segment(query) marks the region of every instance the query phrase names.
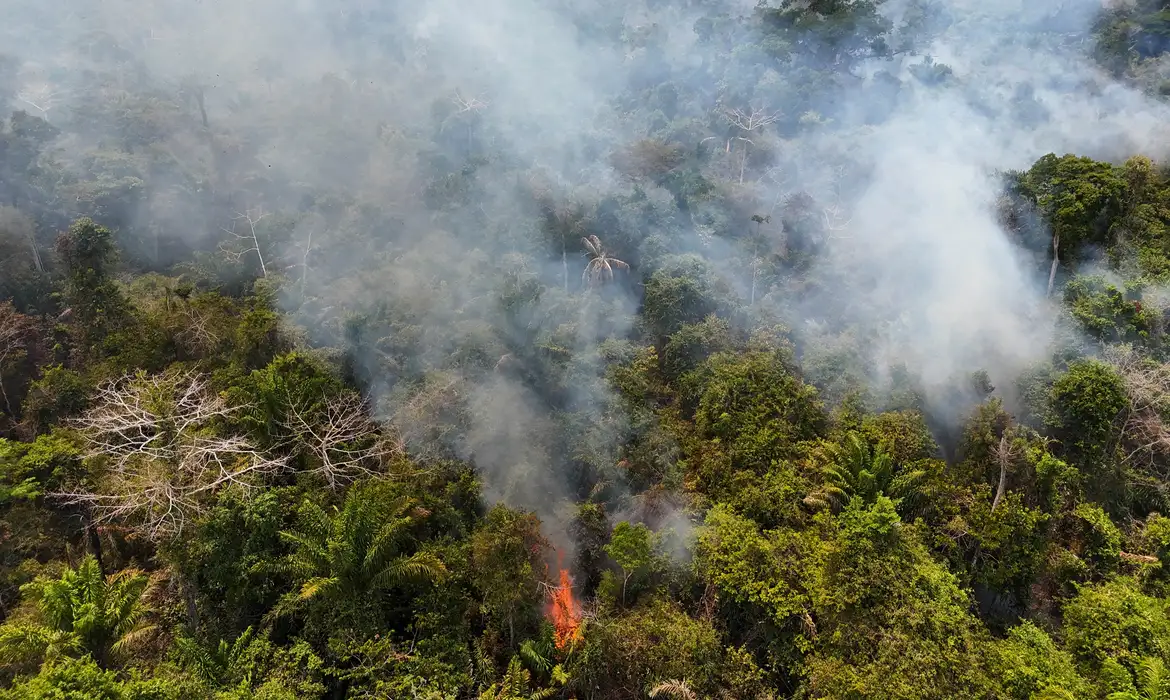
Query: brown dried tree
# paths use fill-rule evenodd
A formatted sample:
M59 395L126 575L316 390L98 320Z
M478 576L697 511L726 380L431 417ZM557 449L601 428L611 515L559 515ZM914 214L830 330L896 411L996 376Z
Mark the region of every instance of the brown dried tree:
M625 262L611 256L604 248L596 234L581 239L592 257L583 272L582 279L592 286L614 278L614 268L629 270L629 265Z

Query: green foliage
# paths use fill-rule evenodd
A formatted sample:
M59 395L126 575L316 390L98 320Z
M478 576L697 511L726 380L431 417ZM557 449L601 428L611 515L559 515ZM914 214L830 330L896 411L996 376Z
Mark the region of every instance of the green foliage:
M22 595L33 608L29 617L10 620L0 627L0 658L9 663L19 663L38 658L52 663L64 656L90 654L103 669L154 633L155 627L147 621L148 608L143 598L149 582L148 576L139 570L127 569L108 576L103 575L95 559L86 556L76 569L68 569L58 578L41 577L21 588Z
M1130 294L1107 282L1102 276L1087 277L1077 276L1067 283L1064 294L1064 301L1074 319L1092 336L1101 341L1139 343L1147 341L1155 320L1154 313L1133 300Z
M296 529L279 533L292 549L286 566L299 588L287 594L273 611L284 612L306 605L333 620L332 624L351 625L362 630L378 624L379 598L390 589L410 583L435 581L448 573L445 564L432 552L415 551L413 532L418 520L425 517L411 498L397 494L387 485L372 482L355 485L348 491L343 505L331 513L308 500L302 504Z
M605 551L622 570L621 601L625 606L627 587L632 577L644 573L652 564L653 543L651 531L643 524L632 525L626 521L621 521L614 527L609 544L605 546Z
M703 387L695 414L695 424L701 435L727 445L738 468L765 469L773 460L791 454L797 442L816 438L823 429L825 418L815 389L804 384L792 373L779 353L753 352L737 356L723 353L712 356L701 371Z
M1064 636L1067 649L1087 672L1096 673L1106 661L1112 659L1133 669L1141 658L1151 657L1166 658L1170 651L1170 620L1167 616L1167 601L1143 594L1135 580L1128 578L1119 578L1111 581L1082 587L1076 597L1064 607Z
M531 673L521 665L519 657L513 657L508 666L502 681L498 684L494 684L478 696L478 700L544 700L553 696L556 692L554 688L549 688L535 691L530 689Z
M572 660L567 670L571 679L569 687L579 694L591 691L597 695L618 700L635 700L660 682L684 677L698 693L711 692L717 687L724 653L714 628L702 621L689 617L675 605L661 600L652 600L614 619L600 620L586 630L584 646Z
M1031 622L1024 622L1010 630L1006 638L996 641L991 645L989 662L992 675L1000 678L1005 692L1004 697L1013 700L1028 700L1039 697L1055 696L1058 691L1072 698L1090 697L1093 693L1089 683L1078 674L1072 656L1060 649L1050 636Z
M116 284L113 277L116 254L111 231L87 218L77 220L57 241L57 252L66 269L66 299L72 312L74 329L80 349L88 354L98 350L97 344L103 342L107 335L120 329L129 322L130 304Z
M938 456L939 448L922 414L916 411L895 411L864 416L860 429L863 436L878 449L890 455L895 464L906 464Z
M20 681L8 689L0 692L0 698L7 700L127 700L129 696L125 685L119 681L113 672L101 669L89 658L77 660L68 660L58 664L46 664L36 676Z
M907 531L889 499L881 497L870 507L855 498L841 516L840 528L826 556L824 567L813 590L818 642L816 653L809 662L809 684L816 697L924 698L981 697L992 693L993 681L988 674L985 635L968 610L968 601L954 577L931 558L912 531Z
M892 456L881 447L872 450L861 435L854 431L846 435L844 446L837 450L835 463L825 468L823 473L824 485L820 491L811 495L808 501L813 504L831 503L835 508L841 508L856 498L867 504L875 503L880 496L888 496L896 506L912 510L926 475L925 470L900 468L895 465Z
M323 418L329 401L337 397L345 391L344 386L330 369L317 359L305 353L294 352L278 356L261 369L254 370L228 390L228 395L235 403L248 407L238 418L246 430L259 444L271 447L298 440L297 422L292 417L294 413L303 417L309 427Z
M1051 344L1029 337L983 339L987 371L959 366L946 381L913 364L936 346L901 348L885 342L922 324L964 321L914 313L885 283L842 219L884 172L866 145L905 110L950 97L1017 125L1047 123L1053 105L1024 84L1011 96L923 53L987 22L991 10L923 0L821 0L739 3L651 0L642 4L551 2L540 17L623 67L571 125L480 94L449 94L460 71L351 70L310 80L267 59L247 70L176 79L159 74L137 37L175 31L175 16L122 14L116 33L44 31L54 8L9 13L7 32L40 46L46 66L0 55L0 104L31 107L0 122L0 386L0 698L158 700L657 698L1153 699L1167 696L1170 524L1153 510L1167 504L1166 283L1170 278L1170 170L1140 155L1120 164L1053 153L1006 177L997 209L1028 282L1063 275L1035 322L1056 321ZM101 436L73 432L102 384L122 376L173 377L189 371L207 376L226 413L179 431L190 452L142 453L124 462L92 455ZM1154 0L1105 3L1094 29L1098 59L1119 79L1165 96L1170 11ZM323 16L325 34L345 35L345 60L421 48L392 7L363 2ZM174 496L185 518L182 537L146 538L132 515L106 517L112 484ZM1007 49L1084 46L1083 12L1038 10L1002 32ZM558 569L568 570L583 617L581 639L556 648L548 595ZM245 437L247 456L206 453L211 439ZM273 467L224 487L234 470L253 456ZM135 431L146 431L134 406L101 403ZM359 466L339 476L324 467L334 457ZM96 501L59 492L97 489ZM117 482L125 467L150 474Z
M1094 483L1096 477L1107 472L1110 467L1111 451L1116 443L1120 417L1128 404L1123 381L1109 365L1095 360L1081 360L1070 365L1067 371L1056 380L1050 392L1050 401L1053 413L1052 426L1061 439L1068 458L1080 468L1089 481L1087 485L1090 489L1099 488L1104 484Z
M696 256L688 256L676 259L653 274L647 282L642 317L652 336L659 339L665 339L680 331L689 324L700 324L710 315L727 310L731 303L729 291L726 286L709 266Z
M515 647L523 637L534 635L540 624L544 599L541 583L547 580L542 558L550 543L541 535L539 521L534 514L519 512L498 504L489 511L471 538L471 579L481 596L483 612L488 616L490 626L497 634L506 636L508 646Z
M805 635L801 619L810 609L809 587L823 548L814 535L785 530L762 533L752 521L732 513L723 505L711 509L698 535L696 546L696 565L702 576L720 591L722 599L741 607L737 614L747 619L754 619L792 635Z
M661 363L663 374L670 379L677 379L686 373L695 369L713 353L731 351L734 345L729 322L714 315L710 315L700 323L684 325L671 335L662 350Z
M1075 251L1082 242L1103 243L1111 215L1116 213L1125 189L1125 183L1115 167L1110 164L1071 155L1060 157L1049 153L1039 160L1024 177L1024 189L1044 212L1050 222L1055 236L1059 238L1061 250Z
M24 418L39 432L47 431L50 427L67 419L74 417L87 407L92 386L80 373L59 365L44 368L41 378L32 383L24 404Z
M76 437L67 430L59 429L50 434L38 436L32 443L19 443L0 438L0 507L14 500L33 500L43 495L45 491L55 489L64 481L78 472L81 453Z

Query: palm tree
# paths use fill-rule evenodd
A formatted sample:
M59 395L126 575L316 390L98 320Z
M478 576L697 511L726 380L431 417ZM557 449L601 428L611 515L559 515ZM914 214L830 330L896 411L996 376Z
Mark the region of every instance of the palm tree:
M897 468L891 455L881 447L871 450L864 438L856 432L849 432L843 445L837 449L835 462L823 470L824 485L804 500L810 505L841 508L856 496L866 503L874 503L879 495L886 495L897 505L913 500L927 473L922 470L903 471Z
M1111 693L1107 696L1107 700L1170 700L1170 675L1161 659L1154 657L1144 658L1136 667L1137 685L1135 689Z
M501 683L493 685L479 695L478 700L545 700L556 693L555 689L550 688L535 690L530 690L531 673L522 666L519 657L513 657L509 664Z
M425 552L404 553L409 541L409 531L423 511L416 508L413 500L405 497L386 500L377 489L366 486L354 486L349 491L342 507L331 515L315 504L305 503L302 526L296 531L281 531L280 536L294 548L286 566L301 584L299 590L287 594L274 611L278 616L307 601L326 599L341 603L342 607L371 600L379 593L395 585L410 581L434 581L447 573L444 564L433 554Z
M612 280L614 275L613 268L617 268L628 271L630 267L627 263L611 256L604 248L596 234L581 239L592 257L583 272L582 279L592 286L607 280Z
M220 639L215 647L206 647L193 638L185 636L179 637L175 640L180 657L196 676L214 688L225 688L237 685L242 681L251 682L250 660L246 654L254 639L254 629L249 627L232 642Z
M36 604L34 614L27 619L12 620L0 627L0 659L7 663L41 660L90 654L101 667L107 668L116 657L153 634L156 627L145 620L149 610L144 600L151 579L139 569L129 569L104 577L95 558L88 556L76 568L67 570L58 578L41 577L23 586L20 592Z

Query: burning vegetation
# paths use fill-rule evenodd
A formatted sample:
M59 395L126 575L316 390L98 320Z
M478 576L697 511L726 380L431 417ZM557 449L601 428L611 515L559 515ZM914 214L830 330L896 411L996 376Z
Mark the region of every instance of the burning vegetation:
M559 584L555 587L550 589L551 603L549 614L554 627L556 648L564 649L581 637L581 616L580 607L573 595L570 574L558 561L559 577Z

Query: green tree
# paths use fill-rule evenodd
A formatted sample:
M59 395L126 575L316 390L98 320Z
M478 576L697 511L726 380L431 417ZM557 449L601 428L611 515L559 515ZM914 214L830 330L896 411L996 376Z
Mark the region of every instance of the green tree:
M65 295L69 308L71 324L81 350L91 357L108 335L124 327L130 320L130 305L113 278L117 255L111 231L86 217L76 221L57 241L57 252L65 267Z
M632 577L643 572L651 566L653 550L652 533L643 523L632 525L627 521L622 521L615 526L609 543L605 548L606 553L621 567L623 576L622 583L622 604L625 605L627 584Z
M478 700L544 700L553 696L556 692L556 688L549 688L537 690L531 690L531 673L521 665L520 657L513 657L506 670L504 677L500 683L492 685L478 696Z
M1052 250L1053 258L1048 288L1051 294L1062 246L1066 252L1065 257L1071 257L1083 241L1103 243L1111 217L1117 213L1126 183L1113 165L1067 154L1061 158L1050 153L1039 160L1024 177L1024 190L1048 217L1052 231Z
M149 609L144 599L150 578L138 569L127 569L105 577L93 557L85 557L77 568L67 570L58 578L41 577L22 587L22 594L34 608L28 618L13 619L0 626L0 657L9 662L37 659L54 660L63 657L89 653L102 668L108 668L117 658L154 633L156 627L148 622Z
M1096 360L1079 360L1069 365L1068 370L1056 380L1050 391L1049 399L1052 415L1047 421L1064 447L1066 458L1080 469L1086 488L1095 498L1107 498L1116 504L1121 489L1112 450L1116 447L1122 414L1129 405L1123 380L1111 366Z
M377 606L381 595L392 587L411 582L433 582L445 575L447 570L443 562L432 552L417 551L413 530L425 514L416 508L414 499L389 493L374 482L351 486L342 505L331 513L308 500L303 503L297 529L281 532L281 536L293 549L286 565L299 584L299 589L285 596L276 611L284 612L304 603L321 603L340 616L333 624L360 624L363 612ZM377 621L366 619L365 624L373 624Z
M911 506L926 476L926 471L919 469L898 469L893 458L882 446L872 450L863 436L856 432L851 432L845 438L844 445L836 450L836 461L823 470L824 486L806 500L812 504L829 504L838 509L843 507L854 498L860 498L863 503L872 504L882 495L889 497L896 506Z
M488 512L473 534L471 540L472 580L482 597L482 607L489 617L491 625L501 632L506 631L509 646L515 646L518 634L526 635L535 631L542 621L543 584L546 580L543 557L550 545L540 532L540 521L534 514L517 511L498 504Z
M1170 674L1161 658L1154 657L1142 659L1137 665L1135 670L1137 683L1134 689L1109 693L1106 700L1170 700Z

